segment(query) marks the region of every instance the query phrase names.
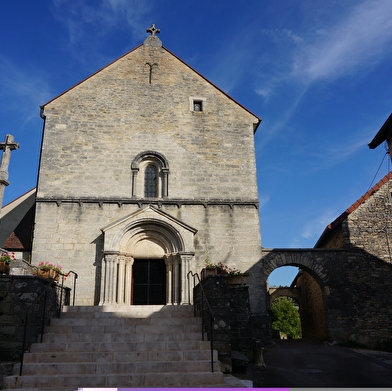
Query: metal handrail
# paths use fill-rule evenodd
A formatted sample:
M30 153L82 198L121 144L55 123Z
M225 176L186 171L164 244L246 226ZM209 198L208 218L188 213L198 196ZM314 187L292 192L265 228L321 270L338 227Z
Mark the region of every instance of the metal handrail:
M72 304L73 306L75 305L75 301L76 285L76 281L78 277L78 274L75 272L71 270L68 273L64 274L60 273L60 274L62 277L62 284L61 286L63 289L65 277L67 277L72 273L74 276L73 296L73 300ZM63 291L64 290L61 290L61 296ZM60 300L60 304L61 302L62 300ZM62 299L62 295L61 298Z
M190 292L189 275L193 276L193 281L195 281L195 277L197 277L201 291L201 307L202 329L202 340L204 341L205 326L204 321L204 307L203 302L205 302L207 306L209 313L210 323L209 321L210 327L210 341L211 363L211 372L214 372L213 346L213 324L215 317L209 302L206 295L199 276L198 273L194 273L190 270L187 275L188 283L188 297L190 303ZM194 299L194 316L196 316L196 303ZM195 289L195 283L193 289Z
M23 313L22 317L24 323L24 327L22 347L20 367L19 376L22 376L23 363L26 344L27 331L28 317L29 314L40 299L44 296L44 300L42 313L41 334L41 342L42 344L45 324L45 320L47 297L47 293L50 287L56 286L56 279L53 279L46 287L40 295L39 294L24 313ZM60 317L62 306L63 295L64 285L64 278L72 272L75 276L74 281L73 304L74 306L77 273L70 271L64 274L57 271L56 278L61 274L62 280L60 291L60 296L58 313L58 317Z

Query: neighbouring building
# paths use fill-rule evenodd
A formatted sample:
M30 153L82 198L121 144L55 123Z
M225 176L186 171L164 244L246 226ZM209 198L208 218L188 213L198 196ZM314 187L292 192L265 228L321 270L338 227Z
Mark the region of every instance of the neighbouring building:
M9 251L14 252L16 257L24 259L29 261L31 258L31 243L34 217L35 195L35 189L32 189L6 205L1 209L0 236L0 247L3 247Z
M316 243L315 248L359 248L376 257L392 265L392 172L389 172L375 185L345 211L336 219L328 225Z
M391 155L392 145L392 112L375 136L372 141L368 144L369 148L374 149L378 147L381 143L386 142L386 143L388 147L388 152L390 156L391 160L392 158L392 153Z

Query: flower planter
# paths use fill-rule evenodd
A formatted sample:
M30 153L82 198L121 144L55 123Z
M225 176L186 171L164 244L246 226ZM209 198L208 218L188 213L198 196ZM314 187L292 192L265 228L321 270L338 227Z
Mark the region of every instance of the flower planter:
M52 269L38 269L38 276L41 276L39 277L55 280L57 283L59 280L60 274L56 271Z
M2 274L9 275L10 273L10 264L8 262L0 261L0 274Z
M231 276L229 279L229 285L241 285L248 284L248 276Z
M206 277L211 275L215 275L217 274L217 270L215 269L203 268L201 271L201 278L202 280L206 278Z

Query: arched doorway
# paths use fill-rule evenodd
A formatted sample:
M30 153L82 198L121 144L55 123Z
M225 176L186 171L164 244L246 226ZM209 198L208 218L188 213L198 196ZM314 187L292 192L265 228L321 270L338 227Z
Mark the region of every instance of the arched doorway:
M161 304L189 304L187 272L193 267L194 257L193 239L196 230L150 205L146 208L124 218L102 229L104 236L103 284L101 286L101 299L100 304L132 304L136 305Z

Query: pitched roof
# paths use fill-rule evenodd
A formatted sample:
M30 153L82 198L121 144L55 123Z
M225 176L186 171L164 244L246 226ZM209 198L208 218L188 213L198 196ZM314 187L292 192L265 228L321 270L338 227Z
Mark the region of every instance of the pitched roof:
M356 201L338 217L326 227L324 231L318 240L314 247L317 248L321 243L336 227L340 225L343 220L354 211L374 194L385 184L390 180L392 180L392 170L381 179L381 180L370 189L361 197Z
M233 98L221 89L192 67L168 49L163 46L161 47L169 53L186 66L205 80L211 85L235 103L257 119L257 123L255 125L254 130L254 134L262 120L261 118L252 112ZM61 93L50 100L44 104L40 106L42 112L45 106L52 102L63 95L70 91L79 85L88 80L105 69L109 67L116 62L139 48L144 45L142 44L138 45L138 46L124 54L92 74Z
M374 149L382 143L382 142L392 138L392 113L391 113L376 135L373 139L368 145L370 149Z
M34 188L4 206L1 211L2 213L1 219L0 242L1 247L12 251L16 250L23 251L29 251L31 248L31 242L35 205L35 200L36 188Z
M33 230L34 211L35 207L33 205L23 217L17 226L10 235L2 246L2 248L12 251L31 251L32 228Z

